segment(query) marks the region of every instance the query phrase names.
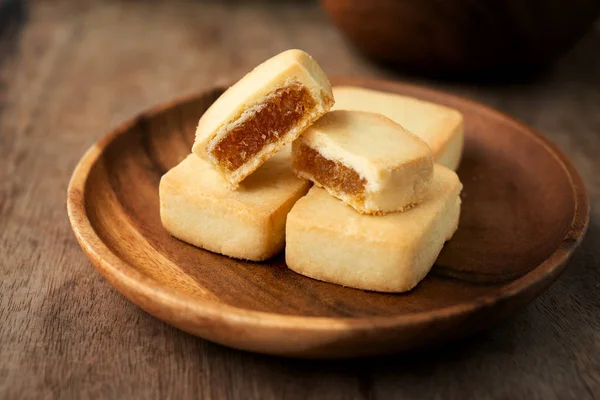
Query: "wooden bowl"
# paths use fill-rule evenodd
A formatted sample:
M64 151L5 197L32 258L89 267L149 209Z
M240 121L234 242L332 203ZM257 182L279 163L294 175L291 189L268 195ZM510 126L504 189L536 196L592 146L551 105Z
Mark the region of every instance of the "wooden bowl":
M600 10L600 3L596 0L548 1L543 2L531 0L482 2L461 0L445 1L423 0L400 1L396 0L320 0L323 6L336 26L359 50L376 60L387 62L406 70L422 74L492 79L527 74L545 66L568 49L573 44L591 27Z
M569 160L542 136L507 116L479 104L447 94L410 85L362 79L334 79L335 84L349 84L410 95L460 109L466 118L466 147L459 174L464 185L461 220L455 237L447 243L433 270L415 290L405 294L384 294L351 289L310 279L286 269L283 254L265 263L243 262L205 251L172 238L160 224L158 188L160 176L189 154L198 118L223 90L219 89L155 108L126 123L93 146L77 165L68 190L68 212L77 240L96 268L117 290L151 314L183 330L224 345L257 352L300 357L343 357L379 354L435 344L474 333L496 323L526 304L557 279L586 230L590 208L582 180Z

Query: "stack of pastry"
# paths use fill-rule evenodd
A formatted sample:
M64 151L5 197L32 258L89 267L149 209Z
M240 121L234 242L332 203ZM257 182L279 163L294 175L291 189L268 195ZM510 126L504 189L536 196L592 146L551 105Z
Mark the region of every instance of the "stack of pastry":
M268 259L285 248L287 267L305 276L354 288L390 292L403 292L411 289L429 272L444 244L456 232L460 210L460 181L451 168L457 167L462 151L462 116L457 111L411 98L352 87L331 88L326 75L310 56L300 50L290 50L266 61L225 92L200 118L192 154L162 177L160 185L161 217L164 227L175 237L202 248L232 257L256 261Z

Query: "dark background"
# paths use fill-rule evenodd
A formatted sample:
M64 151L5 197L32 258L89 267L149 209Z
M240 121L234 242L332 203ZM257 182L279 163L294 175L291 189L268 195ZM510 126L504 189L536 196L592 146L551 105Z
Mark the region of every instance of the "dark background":
M0 1L0 177L0 398L238 398L242 399L297 398L358 399L413 398L483 399L487 398L600 399L600 136L600 23L546 73L526 82L489 84L426 80L371 63L355 51L332 25L317 3L304 1L284 2L41 1L25 3ZM475 99L506 112L538 129L572 158L587 184L592 206L589 232L565 274L546 293L522 311L493 330L443 348L371 359L333 362L284 359L239 352L187 335L144 313L114 290L97 274L77 245L64 210L69 176L85 150L114 126L149 106L236 79L266 58L291 47L302 48L314 56L328 74L363 75L422 83Z

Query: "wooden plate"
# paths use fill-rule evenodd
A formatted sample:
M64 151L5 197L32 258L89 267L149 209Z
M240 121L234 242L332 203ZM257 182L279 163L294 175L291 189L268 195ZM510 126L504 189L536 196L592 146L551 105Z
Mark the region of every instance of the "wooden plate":
M299 275L286 268L283 254L266 263L242 262L196 248L171 237L160 225L158 187L160 177L190 152L198 117L221 94L221 88L150 110L123 125L93 146L77 165L68 190L68 213L78 242L100 273L120 292L149 313L185 331L228 346L257 352L300 357L338 357L372 355L435 344L482 330L530 302L559 276L588 226L589 206L584 184L570 161L553 145L531 129L505 115L477 103L437 91L403 84L363 79L335 79L334 84L350 84L409 95L458 108L466 118L466 147L459 174L464 185L462 212L458 232L445 247L434 269L413 292L398 295L367 292L316 281Z

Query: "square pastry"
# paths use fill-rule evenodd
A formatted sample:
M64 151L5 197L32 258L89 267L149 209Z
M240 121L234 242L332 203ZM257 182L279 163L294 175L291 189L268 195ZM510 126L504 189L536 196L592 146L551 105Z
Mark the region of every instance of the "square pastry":
M293 144L293 168L299 176L310 180L362 213L369 214L380 214L401 211L417 204L424 199L432 179L433 171L433 159L431 151L427 144L419 138L383 115L365 112L340 110L330 112L307 129Z
M290 146L287 146L264 164L235 191L230 190L226 181L205 161L192 154L164 175L160 182L160 213L163 226L174 236L184 241L207 250L236 258L259 261L272 257L283 249L285 240L285 226L287 214L297 200L308 192L310 184L295 175L290 166Z
M386 116L421 138L429 145L433 153L436 163L443 165L454 170L458 168L462 153L464 139L463 126L463 117L460 112L451 108L410 97L397 94L377 91L363 88L348 86L338 86L333 88L336 103L332 110L354 110L380 113Z
M314 60L305 52L298 50L288 50L262 63L221 95L199 120L196 132L196 138L192 151L213 165L224 177L232 189L286 144L296 139L306 127L328 111L334 103L331 87L325 74Z
M344 203L330 196L321 188L313 187L306 196L299 200L288 215L286 231L286 260L288 267L298 273L315 279L360 289L385 292L403 292L411 289L426 276L435 262L445 242L452 237L458 226L461 200L459 196L462 186L456 174L443 166L436 165L432 184L426 200L417 206L401 213L394 213L381 216L361 215Z

